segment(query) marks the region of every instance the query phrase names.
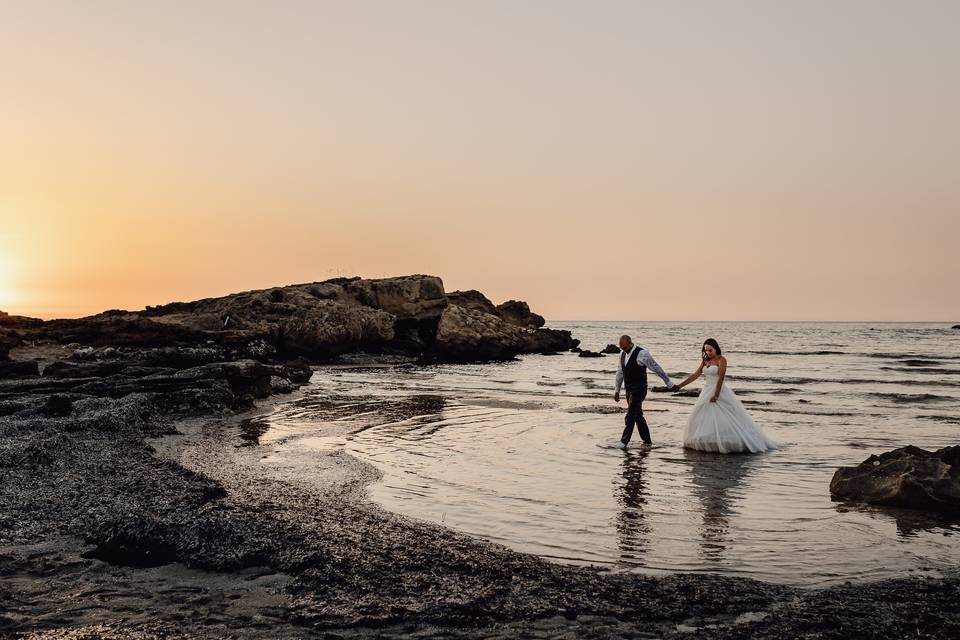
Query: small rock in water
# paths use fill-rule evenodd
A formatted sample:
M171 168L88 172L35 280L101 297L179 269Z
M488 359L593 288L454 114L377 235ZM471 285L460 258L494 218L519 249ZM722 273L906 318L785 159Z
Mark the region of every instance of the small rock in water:
M912 446L908 446L876 456L872 456L856 467L843 467L837 470L830 484L831 495L835 499L932 511L960 513L960 446L947 447L934 452Z
M598 358L603 357L603 354L587 350L579 351L579 357L584 358Z

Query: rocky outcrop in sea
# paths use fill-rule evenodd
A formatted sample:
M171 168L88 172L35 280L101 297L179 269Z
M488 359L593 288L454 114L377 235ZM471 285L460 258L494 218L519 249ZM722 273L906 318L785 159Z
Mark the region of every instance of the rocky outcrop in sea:
M509 301L497 306L477 291L446 293L440 277L416 275L381 279L344 278L237 293L215 298L150 306L141 311L112 310L84 318L46 321L10 316L0 318L0 358L5 358L10 348L25 340L92 346L155 348L212 345L241 355L286 360L297 356L321 361L354 352L400 354L426 361L449 362L504 360L523 354L569 350L579 343L566 331L543 328L544 318L531 312L525 302Z

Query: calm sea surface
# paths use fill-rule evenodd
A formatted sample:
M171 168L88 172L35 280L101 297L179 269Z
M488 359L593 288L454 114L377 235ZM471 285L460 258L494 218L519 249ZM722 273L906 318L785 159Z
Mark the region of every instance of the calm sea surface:
M871 454L910 444L932 449L960 443L960 331L933 324L680 323L553 323L551 327L571 329L587 348L598 350L627 331L678 380L696 367L703 338L717 337L729 361L728 382L767 432L787 447L769 454L725 456L684 451L679 443L694 398L652 392L644 406L656 446L624 452L596 447L619 438L623 418L612 398L616 356L588 360L572 354L527 357L515 362L492 365L342 367L319 370L304 396L244 425L244 445L265 447L264 464L291 463L304 448L341 449L381 468L384 480L370 489L372 499L391 510L444 525L552 560L645 572L714 572L806 586L929 573L960 565L960 525L911 512L842 506L830 500L828 485L837 466L857 464Z

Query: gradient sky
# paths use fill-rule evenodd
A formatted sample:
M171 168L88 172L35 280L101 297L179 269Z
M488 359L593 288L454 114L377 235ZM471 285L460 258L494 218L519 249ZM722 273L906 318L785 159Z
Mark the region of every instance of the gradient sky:
M497 301L519 297L552 319L938 320L959 322L960 155L960 1L631 2L350 0L346 2L0 2L0 309L45 317L71 316L344 275L438 274L449 288L478 288Z

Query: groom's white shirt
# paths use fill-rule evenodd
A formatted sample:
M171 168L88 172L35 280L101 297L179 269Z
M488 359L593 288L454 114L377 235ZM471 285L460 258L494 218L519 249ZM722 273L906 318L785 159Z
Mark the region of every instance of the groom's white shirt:
M637 358L639 362L658 375L664 382L669 389L674 386L669 377L662 368L653 358L646 349L642 349L633 344L633 348L628 352L621 351L621 355L618 358L618 367L616 377L616 392L619 393L624 380L623 363L631 358L634 352L639 349Z

